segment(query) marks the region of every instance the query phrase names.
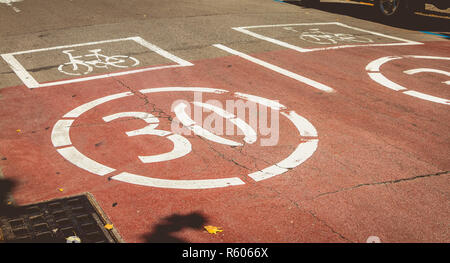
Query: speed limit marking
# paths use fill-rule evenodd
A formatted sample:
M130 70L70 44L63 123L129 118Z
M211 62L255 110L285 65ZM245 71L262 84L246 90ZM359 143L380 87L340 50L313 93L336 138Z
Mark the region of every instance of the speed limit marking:
M242 185L246 183L238 177L233 177L217 179L183 180L162 179L136 174L110 167L90 158L78 150L70 138L70 129L75 120L87 112L102 104L135 95L131 92L124 92L106 96L83 104L65 114L53 127L51 138L53 145L61 156L74 165L90 173L103 176L113 173L119 173L109 178L119 181L137 185L163 188L186 189L198 189L217 188L231 186ZM293 152L283 160L265 168L246 175L255 181L264 180L284 173L298 166L312 156L318 145L318 135L314 126L307 119L288 109L283 105L273 100L253 95L235 92L234 97L246 100L278 111L295 126L299 134L299 143ZM108 122L121 117L133 117L143 121L148 125L141 129L125 133L129 136L146 135L154 135L166 138L173 142L173 150L167 153L150 156L137 156L144 163L164 162L183 157L191 152L191 143L181 135L167 131L156 129L159 122L158 118L149 113L141 112L122 112L103 117L104 122ZM196 135L201 136L216 143L235 146L240 144L233 144L233 141L222 138L208 131L197 124L184 113L183 106L174 109L184 126L193 131ZM250 144L256 141L256 134L247 123L230 113L208 104L194 103L198 106L204 107L229 120L245 133L245 142ZM227 90L201 87L162 87L138 90L142 94L166 92L174 93L181 92L194 92L224 94L229 92Z
M413 90L410 90L405 87L394 82L385 77L380 71L381 66L391 61L398 60L405 58L425 59L438 60L445 60L449 61L450 57L425 56L411 55L404 56L390 56L382 57L371 62L366 66L366 70L371 79L383 86L384 86L395 91L399 91L407 95L415 97L421 99L437 103L446 105L450 105L450 100L434 96ZM445 75L450 77L450 72L435 69L423 68L413 69L404 71L405 74L411 75L423 72L427 72L432 73ZM445 81L443 84L450 85L450 81Z

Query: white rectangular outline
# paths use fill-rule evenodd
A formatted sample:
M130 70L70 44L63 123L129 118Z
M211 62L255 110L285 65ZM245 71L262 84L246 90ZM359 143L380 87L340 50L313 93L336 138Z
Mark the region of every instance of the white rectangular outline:
M291 49L295 50L299 52L307 52L328 50L346 48L352 47L375 46L388 46L411 45L420 45L424 43L404 39L383 34L350 26L339 22L325 22L323 23L309 23L289 24L267 25L252 26L238 27L233 27L232 29L237 31L254 37L263 40ZM299 47L276 39L268 37L252 32L246 29L259 28L275 27L290 26L302 26L305 25L336 25L359 31L399 41L402 41L402 43L373 44L344 45L330 47L320 48L316 48L308 49Z
M99 79L143 72L161 69L190 66L195 65L178 57L146 41L138 36L125 38L108 40L69 45L59 46L48 48L37 49L3 54L0 55L7 63L10 67L29 89L44 87L53 86ZM152 67L106 74L98 75L87 77L77 78L60 81L53 81L42 84L37 82L31 75L17 60L14 56L17 55L54 50L67 48L115 42L131 40L168 59L178 64L176 65L171 65Z

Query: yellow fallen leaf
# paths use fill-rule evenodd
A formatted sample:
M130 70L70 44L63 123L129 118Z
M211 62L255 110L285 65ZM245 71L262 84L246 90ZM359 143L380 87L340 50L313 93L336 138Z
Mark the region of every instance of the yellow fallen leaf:
M61 192L63 192L65 190L62 188L57 189Z
M212 234L216 234L218 232L222 232L223 230L219 227L211 226L207 225L209 226L204 226L204 227L208 233Z
M16 132L21 132L21 130L19 129L17 129Z
M113 225L111 224L106 224L104 227L108 230L109 230L113 229Z

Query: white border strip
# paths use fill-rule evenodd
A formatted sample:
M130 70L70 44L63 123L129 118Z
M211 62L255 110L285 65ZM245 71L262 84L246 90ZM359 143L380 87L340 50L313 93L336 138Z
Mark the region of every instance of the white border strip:
M298 81L306 84L322 91L330 93L335 91L330 87L310 79L297 74L269 63L256 58L250 56L241 52L237 51L220 44L214 44L213 46L218 48L231 54L236 55L242 58L264 67L272 70L285 76L289 77Z
M375 46L387 46L410 45L420 45L424 43L422 43L392 36L375 32L354 27L338 22L328 22L324 23L307 23L289 24L267 25L252 26L238 27L233 27L232 29L237 31L254 37L263 40L270 42L274 44L278 45L301 52L307 52L328 50L335 49L347 48L352 47ZM336 25L344 27L362 32L368 33L386 38L392 39L397 41L401 41L402 43L373 44L350 45L332 46L334 47L316 48L308 49L299 47L276 39L264 36L260 34L251 31L246 29L261 28L275 27L294 26L308 26L310 25Z
M99 163L87 157L83 154L78 151L74 146L70 146L65 148L57 149L58 153L60 154L67 160L76 166L89 172L101 176L108 174L115 171L115 169L109 167Z
M231 178L217 179L191 180L171 180L147 177L124 172L110 178L112 179L133 184L145 186L158 187L162 188L185 189L200 189L217 188L230 186L241 185L246 184L239 178L235 177Z
M105 78L126 75L162 69L180 67L192 66L195 65L178 57L146 41L140 37L136 36L137 37L132 37L117 39L92 42L70 45L57 46L55 47L30 50L26 51L22 51L5 54L1 54L1 56L27 87L31 89L36 88L53 86L73 83ZM36 81L31 75L13 56L17 55L62 49L76 47L123 41L128 41L131 40L168 59L178 64L175 65L170 65L154 67L150 67L141 69L124 71L120 72L97 75L87 77L71 79L60 81L54 81L42 84Z

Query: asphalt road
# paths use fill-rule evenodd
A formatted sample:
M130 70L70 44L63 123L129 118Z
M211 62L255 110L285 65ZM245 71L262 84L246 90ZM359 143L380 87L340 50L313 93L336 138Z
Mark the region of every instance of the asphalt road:
M450 151L449 78L450 74L449 13L432 7L405 20L388 23L375 16L371 6L328 1L315 8L303 7L300 1L249 0L178 0L174 1L130 0L25 0L0 3L0 171L5 178L16 182L12 195L16 206L90 192L125 242L366 242L369 237L375 237L383 242L448 242ZM232 111L224 112L226 103L249 102L242 116ZM203 228L207 225L222 227L222 232L210 234ZM244 133L224 132L224 124L236 126ZM268 123L260 124L268 114Z

